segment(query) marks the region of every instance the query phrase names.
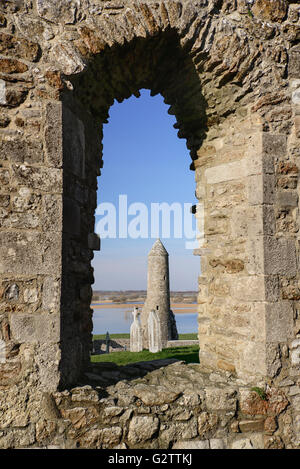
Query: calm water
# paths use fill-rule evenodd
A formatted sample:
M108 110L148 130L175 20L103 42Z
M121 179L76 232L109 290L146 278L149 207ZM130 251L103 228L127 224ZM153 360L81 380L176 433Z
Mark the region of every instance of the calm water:
M129 333L132 322L133 321L132 310L127 310L123 308L118 308L108 309L104 308L102 309L94 309L93 318L93 334L104 334L108 331L110 334ZM175 314L176 321L177 325L178 333L194 333L198 331L197 318L197 313L192 313L190 314Z

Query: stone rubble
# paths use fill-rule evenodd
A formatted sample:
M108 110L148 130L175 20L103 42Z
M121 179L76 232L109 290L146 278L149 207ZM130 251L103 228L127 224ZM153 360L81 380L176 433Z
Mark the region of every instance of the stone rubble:
M291 406L283 392L272 388L268 389L265 400L256 392L245 385L241 386L233 375L228 372L219 373L220 377L218 386L213 372L204 369L198 364L188 364L174 360L157 361L147 362L152 371L147 371L139 364L135 364L119 367L112 363L100 363L91 365L93 372L92 377L87 373L90 384L82 385L66 391L45 394L42 402L43 416L37 411L35 424L26 420L16 422L21 429L11 431L9 420L0 437L0 445L4 448L14 447L16 439L19 447L37 447L125 449L136 448L165 449L252 449L292 447L292 434L283 435L280 428L282 419L291 417ZM185 381L173 384L173 375L185 376ZM130 370L136 368L139 376L133 377ZM119 378L116 384L114 372L118 370ZM97 384L98 379L102 381L102 385ZM162 385L156 385L158 380Z

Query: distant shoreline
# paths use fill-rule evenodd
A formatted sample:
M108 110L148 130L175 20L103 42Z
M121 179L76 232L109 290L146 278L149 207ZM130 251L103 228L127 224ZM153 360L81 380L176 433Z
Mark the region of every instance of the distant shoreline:
M95 303L91 305L92 310L93 309L113 309L126 308L127 310L131 308L137 307L141 309L143 306L143 304L137 303L114 303L108 302L104 304L99 304ZM197 304L179 303L172 303L171 306L172 311L177 314L190 314L197 313ZM103 303L105 302L100 302Z

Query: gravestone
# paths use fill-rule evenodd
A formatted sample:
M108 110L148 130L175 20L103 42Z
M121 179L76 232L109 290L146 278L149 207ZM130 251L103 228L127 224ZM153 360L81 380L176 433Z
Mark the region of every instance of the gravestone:
M149 314L148 321L148 346L150 353L154 353L158 352L162 350L161 326L160 322L159 317L156 311L152 310L151 310Z
M139 352L143 350L142 337L142 329L139 317L139 311L137 307L135 307L132 313L134 319L132 324L130 328L130 351L133 352Z

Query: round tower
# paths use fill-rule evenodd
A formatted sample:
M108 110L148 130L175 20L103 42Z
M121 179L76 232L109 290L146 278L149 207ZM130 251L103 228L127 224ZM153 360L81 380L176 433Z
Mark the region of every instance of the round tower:
M161 330L162 346L166 347L168 340L172 339L172 325L173 315L170 309L169 269L169 264L168 253L159 238L154 244L148 255L148 270L147 291L147 295L143 310L142 308L141 320L143 331L143 344L144 348L148 348L148 338L147 323L149 314L151 310L156 310L160 321Z

